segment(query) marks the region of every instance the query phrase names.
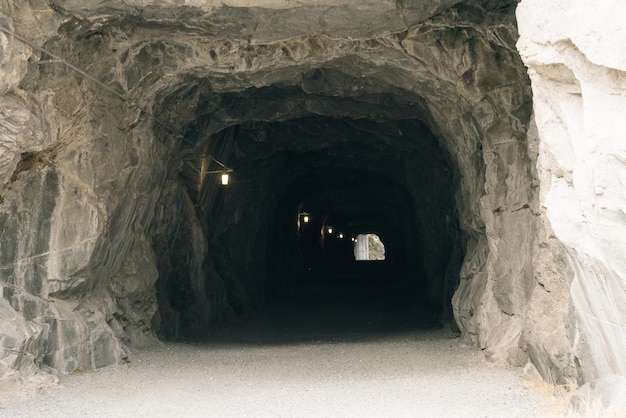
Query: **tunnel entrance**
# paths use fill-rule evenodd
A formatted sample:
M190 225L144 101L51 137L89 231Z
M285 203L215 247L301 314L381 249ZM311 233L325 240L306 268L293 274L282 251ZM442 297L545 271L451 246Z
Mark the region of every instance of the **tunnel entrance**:
M50 331L37 357L59 370L92 369L122 360L126 347L143 346L155 337L171 340L209 335L220 326L254 314L294 310L306 306L312 310L393 310L396 306L440 322L455 319L465 339L507 359L523 359L531 298L535 289L536 233L540 216L536 155L528 136L532 110L532 93L526 70L516 48L515 1L467 1L371 2L357 8L347 4L327 7L320 3L266 2L266 7L212 5L179 6L171 2L143 8L63 1L41 14L50 19L42 33L17 18L24 39L37 39L9 58L16 61L6 113L10 150L0 173L6 181L0 201L2 236L3 297L7 310ZM350 237L374 233L385 243L385 261L360 262L337 233ZM229 174L228 185L222 185L221 174Z
M410 307L445 322L453 320L474 339L485 322L503 328L520 317L507 292L509 288L526 290L531 274L527 265L510 267L502 256L490 258L489 239L528 222L530 187L526 133L532 109L529 81L514 44L514 1L503 4L470 2L451 7L408 29L352 40L304 35L284 41L252 44L247 39L207 45L201 54L210 64L205 71L190 67L171 78L167 73L154 99L156 121L152 126L154 136L173 146L182 190L167 200L179 211L171 213L172 227L151 237L158 261L159 335L165 339L208 332L228 320L315 299L310 286L325 283L323 295L343 294L343 301L359 293L339 289L355 277L370 277L372 299L394 286ZM385 244L385 261L368 264L349 257L351 249L331 235L339 234L377 233ZM168 65L169 56L187 55L171 44L140 46L130 61L147 74L153 74L144 54ZM218 175L206 174L207 158L231 169L229 186L221 186ZM497 311L495 316L481 317L484 307L478 294L496 295L498 302L484 309ZM507 285L492 291L494 267ZM364 297L354 303L371 307ZM527 247L533 240L519 237ZM297 218L308 213L309 223ZM517 241L512 235L504 241Z
M460 235L454 204L455 178L454 169L437 140L424 123L416 119L360 119L326 116L308 116L278 121L244 122L221 130L203 140L192 138L194 146L232 169L230 185L223 187L217 177L204 177L199 187L198 176L203 176L202 160L183 148L184 165L181 177L201 217L214 272L223 282L226 301L238 317L267 313L283 316L303 311L342 314L406 315L404 323L420 324L420 316L433 323L451 319L448 305L454 289L446 283L447 267L455 241ZM384 259L365 262L354 258L360 241L368 244L374 231L380 239L371 243L384 247ZM196 308L169 291L169 306ZM191 311L180 316L189 320L186 326L191 330L198 326ZM281 92L273 90L277 101L281 100ZM229 100L242 100L229 96Z

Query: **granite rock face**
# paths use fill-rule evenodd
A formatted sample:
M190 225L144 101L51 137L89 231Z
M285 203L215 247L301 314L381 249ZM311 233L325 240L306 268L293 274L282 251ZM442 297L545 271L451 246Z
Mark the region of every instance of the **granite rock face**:
M14 391L50 385L56 383L57 379L49 370L41 370L42 363L45 352L46 341L48 336L48 328L27 320L12 308L6 300L0 298L0 318L3 330L0 340L2 350L0 354L0 391Z
M307 204L357 213L356 206L367 206L378 218L387 253L400 277L415 284L415 298L444 321L455 321L467 341L479 345L492 360L523 365L529 358L544 377L563 383L582 382L621 368L616 338L623 338L623 278L617 236L602 236L601 218L620 223L620 201L620 179L608 176L602 161L621 169L618 141L610 151L592 144L607 144L612 130L602 124L596 129L550 123L555 119L580 124L582 103L567 100L588 90L597 98L619 79L619 68L602 72L599 64L579 64L590 85L577 83L576 70L562 71L577 54L547 64L532 52L539 20L523 2L517 15L526 30L518 44L530 72L533 86L517 49L516 1L370 1L356 7L341 1L188 2L28 2L15 0L1 3L0 26L31 40L28 46L7 32L0 32L0 280L6 318L21 318L22 338L1 347L7 354L14 344L30 344L32 355L21 364L0 351L0 362L8 371L50 366L58 371L88 370L123 361L129 351L162 339L205 337L216 327L288 293L303 262L290 249L295 245L291 215ZM582 160L568 131L603 136L585 144L596 152L595 178L571 168ZM606 338L595 346L590 334L599 300L615 301L614 310L606 310ZM210 173L220 169L209 155L235 168L233 187L225 191ZM583 192L592 194L597 205L578 215ZM601 73L604 87L590 81ZM582 222L593 213L598 225Z
M626 377L622 375L608 375L584 384L573 394L570 403L568 412L580 416L587 416L597 414L600 410L608 416L624 416L626 413Z
M559 270L545 258L535 265L540 284L547 291L555 290L562 300L560 310L567 311L566 332L559 334L535 321L532 327L539 337L530 346L548 346L542 336L551 335L551 358L564 359L577 369L579 382L586 382L612 375L626 376L626 265L623 255L626 251L625 227L626 187L626 143L623 138L626 127L623 115L626 110L626 49L617 43L624 31L625 7L617 2L605 2L597 8L581 1L548 3L524 0L518 8L517 14L521 36L518 45L532 81L535 112L539 137L537 171L540 184L540 202L542 214L550 228L551 251L558 256Z

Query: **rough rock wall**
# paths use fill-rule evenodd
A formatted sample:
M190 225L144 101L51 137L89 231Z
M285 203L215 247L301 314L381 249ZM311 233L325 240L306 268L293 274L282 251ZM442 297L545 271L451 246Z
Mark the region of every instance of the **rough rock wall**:
M0 283L2 310L0 361L3 385L17 388L28 384L37 369L48 366L65 373L77 370L88 370L124 361L129 347L142 347L155 341L154 323L160 325L158 309L170 310L167 300L157 305L158 264L155 253L172 242L179 228L194 229L193 220L185 211L175 183L165 184L176 165L167 145L154 138L151 124L138 107L37 49L33 48L3 31L0 36L2 94L0 99ZM45 2L0 2L0 25L77 64L99 79L106 80L111 64L106 56L93 59L105 41L99 34L83 32L80 24L62 27L64 19ZM200 270L204 255L195 258L183 252L175 267L188 263L190 287L202 287L205 276ZM77 43L67 42L68 32L82 39ZM156 327L176 333L177 325L169 328L165 325ZM160 224L165 226L166 236L162 237ZM202 252L202 237L197 249Z
M626 9L620 1L610 1L594 4L580 0L555 1L523 0L517 10L520 37L518 48L532 79L534 109L539 136L537 170L540 183L540 202L544 243L538 250L535 265L538 282L534 299L545 301L531 307L530 343L535 361L545 378L570 381L576 376L579 383L612 374L626 374L626 140L626 49L623 42L626 29ZM552 324L542 323L541 316L555 310L559 314L548 316L558 320Z

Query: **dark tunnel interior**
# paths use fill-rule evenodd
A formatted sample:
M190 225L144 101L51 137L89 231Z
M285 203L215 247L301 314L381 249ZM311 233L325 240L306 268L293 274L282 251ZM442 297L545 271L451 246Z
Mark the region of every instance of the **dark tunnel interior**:
M458 278L451 256L461 236L455 211L456 169L427 125L401 111L394 115L395 100L359 116L329 114L262 115L249 116L251 106L255 112L267 113L282 106L292 89L253 89L238 94L228 93L219 98L221 112L239 113L237 123L225 123L216 130L215 113L196 109L199 116L188 125L180 153L183 162L180 178L202 221L212 265L211 273L220 277L229 307L239 320L261 314L281 318L304 312L328 315L388 317L392 328L397 321L416 326L452 322L450 303ZM172 279L170 274L164 290L172 307L179 312L184 334L193 335L192 329L199 327L188 285ZM376 234L384 244L385 260L360 262L355 259L355 239L364 234ZM213 158L233 170L228 186L221 185L217 174L221 168Z

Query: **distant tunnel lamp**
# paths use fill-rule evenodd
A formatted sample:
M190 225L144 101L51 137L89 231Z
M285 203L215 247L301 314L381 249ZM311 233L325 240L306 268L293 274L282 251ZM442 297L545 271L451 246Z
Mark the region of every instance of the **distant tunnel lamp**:
M221 176L221 184L225 186L229 184L229 174L227 173L222 173Z
M343 233L339 233L338 236L339 239L343 239L344 237Z
M298 215L298 228L299 228L303 225L301 224L306 224L310 223L311 219L309 213L305 212L299 212Z
M329 235L333 233L333 229L332 227L328 227L327 230L327 232Z

